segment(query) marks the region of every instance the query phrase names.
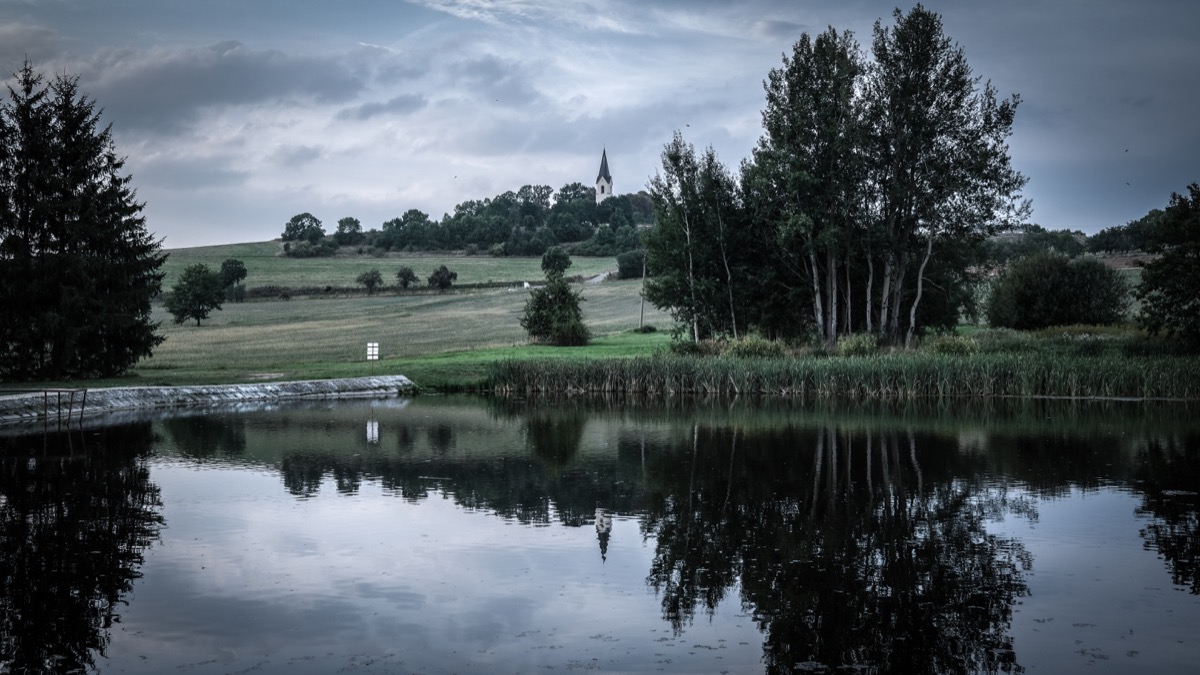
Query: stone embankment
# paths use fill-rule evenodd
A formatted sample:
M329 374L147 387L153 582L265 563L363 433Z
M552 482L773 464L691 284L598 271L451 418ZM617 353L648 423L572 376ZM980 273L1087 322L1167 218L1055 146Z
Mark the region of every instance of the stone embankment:
M90 416L118 411L155 408L200 407L241 403L292 400L346 398L384 398L416 393L416 386L405 376L379 376L341 379L247 384L168 387L125 387L87 390L85 406L82 392L75 394L73 401L67 394L58 395L54 390L5 395L0 395L0 425L18 424L46 420L67 420L68 414L74 419L81 415Z

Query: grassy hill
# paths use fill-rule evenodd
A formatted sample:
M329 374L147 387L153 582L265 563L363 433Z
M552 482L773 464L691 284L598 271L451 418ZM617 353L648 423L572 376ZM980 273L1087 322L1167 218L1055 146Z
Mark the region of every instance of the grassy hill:
M247 268L246 286L320 286L354 288L357 274L376 267L391 286L370 296L363 294L318 295L282 300L277 298L226 304L198 327L192 321L179 326L158 302L153 315L167 340L123 378L93 385L174 385L347 377L371 374L405 374L424 388L468 386L481 378L487 364L502 358L546 359L645 354L665 347L669 339L664 332L645 335L629 333L638 326L642 310L639 279L582 285L584 319L596 339L586 348L555 348L530 345L519 322L528 294L520 282L543 280L539 258L499 258L445 254L391 254L380 257L345 254L328 258L282 258L278 241L169 250L164 287L169 289L186 266L201 262L216 270L226 258L239 258ZM459 274L457 284L505 283L509 287L452 289L444 293L404 291L395 286L395 270L407 264L423 279L442 263ZM569 274L591 277L616 268L613 258L574 258ZM647 304L644 322L666 330L670 317ZM365 359L366 342L380 342L380 362L367 363Z
M488 256L468 256L457 253L390 253L379 255L359 255L350 247L335 257L315 258L282 258L282 244L277 241L263 242L171 249L165 267L164 289L169 289L187 266L198 263L206 264L215 271L225 259L236 258L245 264L248 273L244 283L247 287L276 286L291 288L331 286L337 288L356 287L355 278L363 272L378 268L386 284L395 285L395 272L402 266L410 266L424 284L427 277L442 264L458 274L457 284L509 283L518 285L525 281L533 282L544 278L540 265L540 258L524 257L501 258ZM596 258L574 257L568 275L590 277L616 269L616 260L611 257Z

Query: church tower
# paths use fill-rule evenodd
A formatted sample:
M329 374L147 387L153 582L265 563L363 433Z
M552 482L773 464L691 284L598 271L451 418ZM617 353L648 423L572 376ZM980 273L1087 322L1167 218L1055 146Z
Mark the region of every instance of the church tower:
M606 153L606 148L602 153L602 158L598 175L596 181L596 203L599 204L613 195L613 180L609 170Z

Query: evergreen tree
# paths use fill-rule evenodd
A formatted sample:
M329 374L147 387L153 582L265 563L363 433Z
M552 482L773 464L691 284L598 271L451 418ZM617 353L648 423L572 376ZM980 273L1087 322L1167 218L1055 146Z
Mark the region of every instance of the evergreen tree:
M150 300L160 289L165 253L146 228L129 176L122 174L124 159L117 156L109 127L100 127L96 104L78 92L78 78L61 75L49 83L26 62L8 89L8 98L0 107L0 314L6 318L0 328L0 376L6 379L77 378L120 375L163 341L150 317Z
M565 270L571 265L570 257L556 246L543 255L542 268L547 278L546 286L535 289L531 292L520 322L534 341L560 346L571 346L586 345L590 337L590 332L584 323L579 303L583 300L578 292L572 289L564 277Z

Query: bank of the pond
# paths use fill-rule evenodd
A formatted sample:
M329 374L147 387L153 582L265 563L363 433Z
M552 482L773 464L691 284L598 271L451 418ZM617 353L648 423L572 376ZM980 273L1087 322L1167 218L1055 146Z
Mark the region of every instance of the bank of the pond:
M927 354L894 354L862 357L759 358L660 356L627 359L542 361L508 360L494 364L489 373L486 389L500 393L575 392L644 394L775 395L821 398L878 399L1026 397L1091 397L1183 400L1200 400L1200 357L1187 356L1123 358L1024 354L993 354L962 356Z
M39 421L65 422L83 415L94 415L123 410L190 406L195 407L245 402L334 398L384 398L415 392L415 385L404 375L246 384L189 386L114 387L76 391L73 396L59 390L39 390L16 394L0 395L0 425Z

